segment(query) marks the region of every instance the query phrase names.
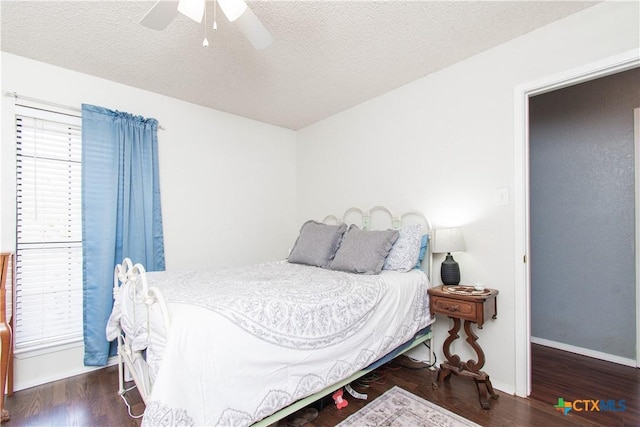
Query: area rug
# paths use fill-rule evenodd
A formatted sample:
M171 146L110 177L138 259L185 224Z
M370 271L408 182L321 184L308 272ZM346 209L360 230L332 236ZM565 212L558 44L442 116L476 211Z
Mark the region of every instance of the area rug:
M395 427L404 426L408 427L429 426L445 426L449 427L468 426L480 426L437 405L419 397L397 386L395 386L357 412L338 424L339 427L374 427L391 426Z

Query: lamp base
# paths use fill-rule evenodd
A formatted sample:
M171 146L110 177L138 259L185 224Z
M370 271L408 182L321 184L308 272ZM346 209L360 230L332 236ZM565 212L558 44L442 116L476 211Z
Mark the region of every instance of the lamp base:
M458 285L460 282L460 272L458 263L452 257L451 253L447 253L445 260L442 262L441 269L441 280L444 285Z

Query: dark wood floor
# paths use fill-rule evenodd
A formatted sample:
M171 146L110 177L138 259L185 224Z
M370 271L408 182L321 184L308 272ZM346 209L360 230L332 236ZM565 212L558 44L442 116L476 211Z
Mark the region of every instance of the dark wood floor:
M556 403L561 396L566 401L593 400L614 401L619 409L623 408L619 404L624 401L625 411L570 411L582 419L594 422L599 425L608 426L640 426L640 369L628 367L617 364L537 345L532 345L532 398L540 401ZM581 410L584 404L580 403L577 408Z
M491 401L491 409L485 411L479 406L475 383L454 376L437 390L433 390L434 373L402 357L376 371L376 377L353 387L359 391L370 395L368 401L359 401L348 396L349 406L338 411L330 402L320 410L318 418L307 425L311 427L333 426L385 391L396 385L484 426L640 426L640 370L535 345L532 347L533 367L533 388L531 398L525 399L499 392L499 399ZM17 392L5 401L12 418L3 426L140 426L140 421L129 417L126 406L117 394L117 368L112 367ZM571 411L566 416L554 409L560 396L566 401L589 399L625 400L626 408L625 412L585 412ZM145 408L135 390L129 393L133 414L140 414Z

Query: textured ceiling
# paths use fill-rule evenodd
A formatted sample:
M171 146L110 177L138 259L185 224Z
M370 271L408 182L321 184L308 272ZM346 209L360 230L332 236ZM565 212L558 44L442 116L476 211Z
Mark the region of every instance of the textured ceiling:
M248 1L249 6L273 35L275 42L265 50L256 51L233 24L218 12L218 31L209 35L210 47L203 48L204 27L179 14L164 31L151 30L137 24L155 1L13 1L1 0L1 50L19 55L286 128L299 129L485 50L590 6L596 2L568 1L481 1L471 2L449 1ZM208 2L209 18L213 13L213 2Z

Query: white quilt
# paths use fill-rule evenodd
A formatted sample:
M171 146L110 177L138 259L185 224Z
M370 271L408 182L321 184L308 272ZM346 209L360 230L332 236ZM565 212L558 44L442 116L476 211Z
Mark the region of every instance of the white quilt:
M380 275L359 275L282 262L256 265L249 268L174 273L166 272L148 273L149 286L156 286L161 290L169 307L171 322L162 361L154 374L155 382L143 420L143 426L170 425L247 426L296 401L328 386L367 366L409 339L418 331L430 323L427 292L428 280L423 272L416 270L405 273L384 270Z

